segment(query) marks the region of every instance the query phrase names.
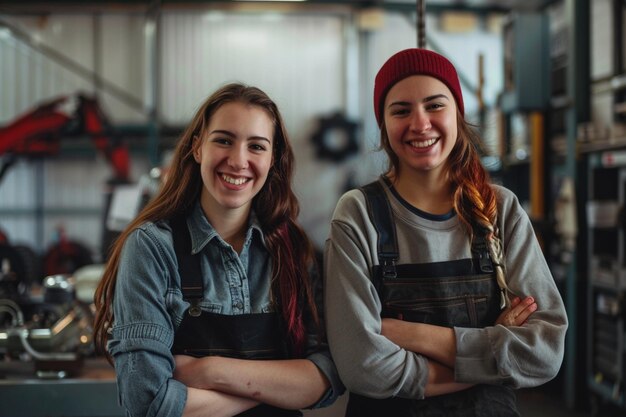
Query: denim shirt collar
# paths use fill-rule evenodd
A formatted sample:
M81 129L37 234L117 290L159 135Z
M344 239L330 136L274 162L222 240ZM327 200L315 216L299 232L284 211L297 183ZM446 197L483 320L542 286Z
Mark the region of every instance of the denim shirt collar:
M201 206L200 201L197 201L191 213L187 219L187 225L191 236L192 254L198 254L212 239L216 238L222 245L227 245L219 235L213 226L209 222L204 213ZM248 221L248 227L244 243L244 247L249 246L255 232L262 243L265 246L264 234L257 216L252 209Z

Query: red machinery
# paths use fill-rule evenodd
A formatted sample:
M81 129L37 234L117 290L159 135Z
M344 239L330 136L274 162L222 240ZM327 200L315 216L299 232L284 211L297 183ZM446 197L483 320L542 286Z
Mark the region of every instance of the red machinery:
M115 135L107 118L96 99L80 94L78 98L78 107L73 115L68 115L61 110L61 106L67 101L68 97L60 97L41 104L34 109L20 116L14 121L0 128L0 155L8 155L0 168L0 180L18 157L33 157L50 156L58 154L61 140L70 136L90 136L98 150L102 152L114 171L114 182L128 182L130 162L129 153L125 144Z

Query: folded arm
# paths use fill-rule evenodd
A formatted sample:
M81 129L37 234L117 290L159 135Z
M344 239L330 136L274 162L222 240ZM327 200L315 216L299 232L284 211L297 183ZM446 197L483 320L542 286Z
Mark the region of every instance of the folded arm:
M183 417L204 417L208 416L217 417L230 417L241 413L259 404L259 402L246 398L226 394L216 391L199 389L188 387L187 392L187 400L183 412Z
M474 384L459 383L455 381L454 372L451 368L441 364L435 361L429 360L428 365L429 372L425 392L425 397L431 397L455 392L470 388Z
M306 359L280 360L245 360L212 356L201 358L194 358L186 356L177 356L174 377L189 387L217 392L264 403L281 408L290 409L306 408L317 402L324 394L330 385L327 379L314 363Z
M455 333L453 328L421 323L416 323L387 318L382 320L382 334L393 342L404 349L421 354L450 368L454 368L457 353ZM537 309L537 305L532 297L527 297L523 300L515 297L508 308L502 311L495 323L510 326L522 326L533 312Z
M382 319L382 325L381 334L402 348L428 357L429 375L425 393L427 397L445 394L470 388L473 384L455 382L454 371L454 366L456 358L456 340L453 328L444 327L421 323L408 322L395 319ZM506 324L510 326L522 326L537 307L532 297L527 297L522 301L516 297L508 308L502 311L495 324Z

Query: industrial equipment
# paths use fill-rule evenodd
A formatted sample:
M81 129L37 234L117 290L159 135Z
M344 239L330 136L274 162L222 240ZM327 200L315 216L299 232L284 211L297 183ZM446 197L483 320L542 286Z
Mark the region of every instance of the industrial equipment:
M97 280L87 281L87 288L82 284L81 296L77 296L77 275L80 276L80 269L74 274L58 274L45 277L42 283L26 283L23 277L22 259L7 245L0 245L0 356L6 361L32 362L36 375L41 378L63 378L71 375L79 370L85 358L93 354L92 332L93 310L91 299L94 293L88 289L94 286Z

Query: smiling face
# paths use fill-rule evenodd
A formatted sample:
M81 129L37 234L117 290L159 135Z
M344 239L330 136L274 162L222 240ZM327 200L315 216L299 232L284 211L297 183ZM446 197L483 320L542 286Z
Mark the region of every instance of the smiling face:
M262 188L267 178L272 162L274 125L268 113L261 107L240 102L230 102L219 107L211 117L208 127L201 137L195 139L200 141L194 149L194 158L200 165L203 186L201 194L201 205L209 220L220 214L235 210L243 216L247 216L250 210L252 200Z
M444 163L450 154L457 139L457 117L456 103L450 90L444 83L433 77L421 75L416 75L405 78L394 85L389 91L385 98L384 107L384 123L390 147L397 157L398 165L396 175L403 175L411 173L438 175L442 173Z

